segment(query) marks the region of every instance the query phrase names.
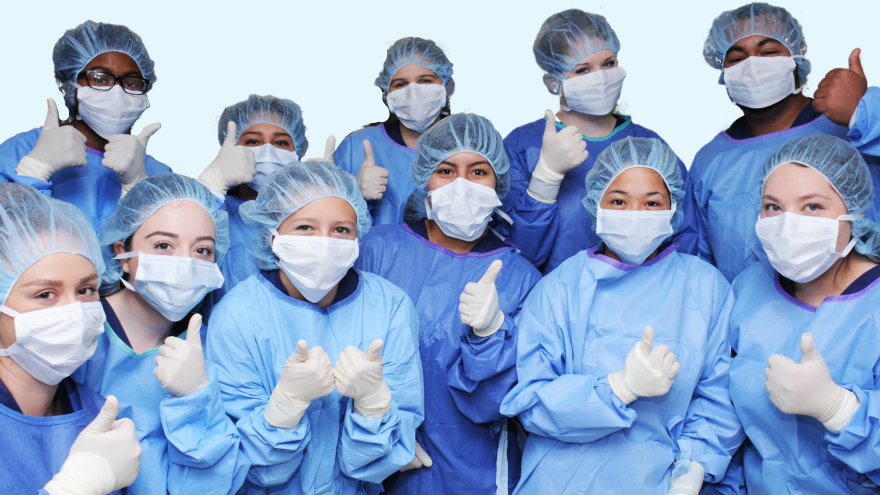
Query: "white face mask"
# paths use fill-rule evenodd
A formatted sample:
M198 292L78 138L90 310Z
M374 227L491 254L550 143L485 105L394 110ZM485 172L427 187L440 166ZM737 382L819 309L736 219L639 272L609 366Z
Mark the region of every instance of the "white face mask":
M644 262L673 232L671 221L676 209L675 205L669 210L647 210L641 211L608 209L598 208L596 222L596 233L606 245L610 249L627 264L638 265Z
M274 145L266 143L260 146L250 148L254 153L256 164L256 174L253 181L250 184L254 190L259 191L273 173L290 163L299 160L298 155L294 152L275 147Z
M395 114L406 127L418 133L422 133L430 127L436 119L446 102L446 90L443 84L426 84L410 83L405 88L392 91L387 94L386 101L390 111Z
M443 233L448 236L466 241L472 241L480 237L485 232L494 210L502 204L493 188L473 182L463 178L457 178L450 183L428 192L425 202L427 218L435 221Z
M814 280L826 271L835 261L846 256L853 248L857 240L853 237L840 254L836 252L839 226L839 221L859 218L863 215L842 215L836 218L815 217L786 212L778 215L758 219L755 229L771 264L778 273L797 283L805 283Z
M307 301L317 303L336 286L354 264L359 254L359 245L357 240L353 240L319 236L280 235L277 231L272 231L274 238L272 242L273 251L279 259L278 266Z
M795 57L777 56L751 56L731 67L723 69L723 79L730 97L736 104L753 109L759 109L768 107L780 101L791 94L800 92L801 88L794 88L795 81L793 73L796 68Z
M132 95L124 92L120 85L115 85L109 90L103 91L77 85L77 118L82 120L99 135L105 139L114 134L122 134L128 131L150 105L147 95Z
M79 302L56 307L20 313L5 306L0 306L0 311L14 318L16 341L6 349L0 349L0 356L8 356L34 378L45 384L54 385L66 378L91 357L97 345L97 338L104 330L105 315L101 303L95 301L85 303Z
M564 80L562 86L566 104L561 107L566 111L574 111L590 115L607 115L613 110L619 98L626 72L622 67L615 67L605 70L600 70Z
M151 255L135 251L117 255L115 259L139 258L133 284L123 279L123 285L136 293L170 321L176 322L181 320L201 301L207 293L222 286L225 280L216 263L185 256Z

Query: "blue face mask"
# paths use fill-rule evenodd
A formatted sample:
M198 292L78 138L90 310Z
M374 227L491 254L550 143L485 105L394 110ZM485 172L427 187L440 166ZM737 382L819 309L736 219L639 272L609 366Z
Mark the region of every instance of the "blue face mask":
M250 184L253 189L257 191L265 184L273 173L290 163L299 159L296 153L276 147L271 144L265 144L260 146L251 148L254 154L256 162L256 174L253 180Z

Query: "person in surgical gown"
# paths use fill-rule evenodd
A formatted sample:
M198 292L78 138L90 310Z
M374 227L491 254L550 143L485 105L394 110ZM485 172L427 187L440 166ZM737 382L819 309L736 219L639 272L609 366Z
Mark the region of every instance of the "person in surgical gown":
M149 124L135 134L131 128L149 106L148 93L157 79L154 64L139 36L123 25L87 21L65 32L55 45L53 53L55 76L69 113L68 119L60 123L55 100L49 99L48 113L42 126L13 136L0 145L0 181L22 183L36 188L53 197L75 205L86 214L96 231L115 210L120 196L145 177L172 171L168 166L156 160L145 151L151 135L159 129L159 123Z
M856 149L842 139L825 135L810 135L788 141L768 158L761 170L761 214L754 229L768 257L747 269L732 283L736 301L730 319L730 340L735 352L730 371L730 395L748 438L743 454L745 483L749 493L824 493L857 494L878 493L880 480L880 431L876 403L880 386L880 283L880 225L862 215L871 209L875 195L868 167Z
M521 432L498 411L501 399L516 382L515 358L518 331L514 321L528 292L541 276L512 245L504 241L487 225L509 186L508 164L500 135L486 118L471 114L453 114L434 125L419 138L412 176L419 189L414 205L422 214L401 225L375 226L364 240L358 267L378 274L403 288L415 303L419 316L419 341L425 381L425 420L417 434L418 448L416 457L408 469L389 478L384 485L387 494L469 494L506 493L515 486L519 472Z
M592 218L580 207L584 192L584 179L602 150L627 137L660 138L655 132L633 122L630 116L619 113L616 108L626 72L618 63L617 55L621 45L615 32L603 16L571 8L546 18L535 39L533 49L536 62L544 72L544 83L551 94L560 95L560 110L555 115L548 109L544 117L515 129L503 140L510 163L510 192L504 200L504 211L513 218L515 228L511 240L541 272L548 273L569 257L596 244L598 240L592 229ZM695 253L698 239L697 223L690 182L684 163L678 163L686 192L679 205L683 218L674 236L682 253Z
M678 245L669 238L682 217L678 204L684 196L685 182L673 152L659 139L628 138L615 142L600 155L586 179L585 209L596 219L595 228L602 243L571 257L542 279L528 297L516 322L520 330L517 362L518 384L504 399L500 412L518 417L530 435L525 446L522 477L515 493L578 494L582 493L683 494L698 493L704 481L719 481L743 437L728 395L728 371L730 360L727 326L733 299L729 284L715 268L699 258L678 252Z
M388 50L387 56L375 84L382 91L382 99L390 111L386 122L369 125L348 135L340 144L333 155L334 162L343 170L356 175L359 187L367 202L374 225L403 223L403 215L407 200L416 187L409 173L409 166L416 157L416 141L432 124L450 114L449 101L455 89L452 64L438 45L432 40L415 37L408 37L397 40Z
M358 239L370 229L369 215L354 177L328 162L295 162L273 174L261 188L256 200L243 204L240 211L244 220L258 228L253 248L260 270L225 294L209 320L208 363L217 369L225 407L241 434L242 448L253 463L241 493L338 494L379 493L381 481L411 461L416 453L415 429L423 420L422 382L416 335L417 323L415 309L404 292L379 276L352 268L359 250Z

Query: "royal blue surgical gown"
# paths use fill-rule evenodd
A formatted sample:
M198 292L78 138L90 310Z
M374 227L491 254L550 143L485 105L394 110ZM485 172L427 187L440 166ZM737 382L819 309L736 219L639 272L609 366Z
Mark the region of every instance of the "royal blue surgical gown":
M848 140L848 129L835 124L820 114L814 118L792 128L755 137L736 139L725 131L719 133L696 154L690 170L700 223L699 255L712 263L731 281L741 272L756 262L767 259L755 231L755 224L760 213L761 195L761 173L768 158L785 143L801 136L813 134L827 134ZM864 153L876 190L880 190L880 160L867 154L877 145L872 142L880 131L880 119L875 119L872 129L867 121L870 116L868 112L862 112L866 117L850 130L850 141ZM876 194L874 207L865 214L871 218L880 218L880 194ZM809 106L804 112L812 111Z
M540 281L528 298L516 322L520 329L517 368L519 383L505 398L500 412L518 417L529 434L525 449L518 494L667 494L675 461L694 461L705 468L705 481L718 481L724 474L731 456L742 441L742 432L728 394L729 345L727 339L728 317L733 304L732 291L721 273L698 257L678 253L673 243L642 265L628 265L597 253L597 246L573 256ZM606 376L622 369L627 354L641 338L646 325L654 328L654 346L667 344L681 367L668 394L656 397L641 397L627 406L612 392Z
M731 398L750 442L746 444L743 457L745 479L749 494L877 494L880 488L880 391L880 278L854 293L826 298L819 307L813 307L794 298L782 288L778 275L767 262L761 262L744 271L733 283L736 302L730 317L730 339L735 352L730 371ZM764 385L766 367L770 356L778 353L799 363L802 357L800 347L801 335L807 332L812 333L815 346L826 362L833 382L854 392L861 404L845 428L839 433L828 432L819 421L809 416L782 413L772 402Z
M23 414L5 385L0 381L0 443L3 447L0 451L0 489L4 493L49 495L42 488L60 469L69 454L69 449L79 434L96 418L105 400L90 390L80 386L70 379L64 379L59 385L60 402L62 406L62 414L44 417L27 416ZM112 494L121 493L115 490Z
M256 273L227 293L215 309L209 324L207 355L209 364L217 369L224 403L229 414L234 418L242 439L242 447L253 464L241 494L347 494L379 493L381 480L410 462L415 454L415 431L423 418L422 382L417 345L414 339L418 321L412 303L403 291L376 275L350 270L340 283L335 302L323 309L312 303L291 298L283 289L278 270ZM334 364L346 346L354 346L365 352L376 338L383 339L383 374L392 396L390 411L381 417L367 418L353 410L353 401L335 390L329 395L312 401L297 427L291 430L274 427L263 416L269 399L278 382L284 363L294 351L298 340L304 339L310 347L322 346Z
M103 152L86 147L87 157L87 165L63 169L50 176L49 181L44 181L31 177L18 175L15 171L19 161L33 149L41 131L41 127L14 135L0 145L0 182L13 182L31 186L52 197L75 205L87 216L98 233L104 221L116 210L121 194L121 182L114 171L102 165ZM146 154L145 159L145 168L147 176L171 172L171 168Z
M393 475L384 485L389 494L454 495L507 493L517 482L521 452L513 432L499 411L500 401L516 382L516 347L517 331L514 321L527 294L540 278L540 273L512 247L489 232L470 253L455 253L429 241L423 220L409 224L375 227L363 238L358 267L386 278L401 287L414 300L419 316L419 347L424 371L425 391L425 419L417 434L417 440L434 462L432 467L415 469ZM488 337L479 337L459 319L459 297L468 282L477 282L496 258L504 263L496 281L499 305L505 315L505 321L496 333Z
M415 189L415 184L410 172L410 166L417 156L416 150L397 143L387 134L384 123L354 131L340 143L333 156L335 162L339 168L356 176L359 171L365 156L362 141L367 139L371 143L376 165L389 171L387 188L381 199L367 201L368 206L374 225L403 223L403 212L408 198Z
M581 202L586 195L585 178L601 152L615 142L629 137L660 138L656 133L632 122L631 117L625 116L619 119L617 127L607 136L602 138L585 138L589 155L586 161L566 174L563 180L556 204L542 203L526 193L540 154L545 123L543 118L515 129L504 139L504 146L510 162L510 191L504 199L502 208L513 220L514 227L511 242L521 249L522 254L543 272L548 273L574 254L598 244L599 240L592 227L594 221ZM692 254L697 253L698 233L698 223L693 198L691 182L684 164L679 161L679 166L685 180L685 195L678 206L684 213L683 220L673 237L681 245L680 252ZM557 121L557 130L566 127Z
M99 337L95 354L72 375L76 381L103 395L115 395L121 405L130 409L129 417L133 420L142 450L139 476L127 490L129 494L153 494L233 493L244 481L249 462L240 450L238 433L233 422L228 418L222 404L216 376L209 368L209 383L196 393L183 397L175 397L163 387L153 374L158 347L139 353L131 348L115 314L106 300L102 299L107 319L104 332ZM201 334L204 343L207 331L202 327Z

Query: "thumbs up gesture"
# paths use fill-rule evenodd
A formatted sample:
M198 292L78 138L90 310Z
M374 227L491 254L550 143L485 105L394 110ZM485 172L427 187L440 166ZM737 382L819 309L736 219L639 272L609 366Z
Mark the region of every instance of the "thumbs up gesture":
M119 408L118 400L113 396L108 396L104 405L95 419L81 432L72 445L68 456L58 473L43 487L50 495L84 495L104 494L129 486L137 477L141 452L133 422L127 418L116 420Z
M255 156L252 150L245 146L236 145L237 130L235 122L228 121L225 138L215 159L203 170L198 179L213 191L221 196L226 194L229 188L237 185L252 182L257 172Z
M377 166L375 162L371 143L367 140L363 140L365 158L357 174L357 182L364 199L369 200L381 200L387 186L389 173L387 169Z
M105 149L102 165L114 171L122 184L122 195L124 196L133 185L146 178L145 163L145 150L151 136L162 126L158 122L146 126L136 137L129 134L114 134L109 136Z
M33 149L19 161L16 171L18 175L33 177L47 182L51 175L62 169L73 166L83 166L87 164L86 143L86 137L72 126L60 126L57 107L53 99L47 99L48 112L40 134Z
M545 127L542 139L542 145L538 161L533 175L538 174L540 178L546 182L561 182L567 172L575 168L584 162L589 155L586 147L586 143L576 126L568 126L557 132L555 115L549 110L545 110Z
M390 391L384 379L381 354L384 342L380 339L375 339L366 353L353 346L348 346L340 354L333 371L337 389L340 394L354 399L354 410L367 418L382 416L390 410L390 404L391 398Z
M815 110L822 113L830 120L838 125L849 126L858 106L859 102L867 90L867 80L860 62L860 49L856 48L850 54L847 69L840 68L831 70L819 84L814 94L813 106Z
M499 306L495 281L502 267L502 260L494 260L478 282L469 282L460 296L459 310L461 322L472 327L475 334L481 337L487 337L495 333L501 326L504 320L504 315Z
M860 404L852 392L836 384L831 378L827 364L815 346L811 333L804 333L801 338L800 346L802 355L801 363L797 363L788 357L777 354L770 356L765 373L765 386L772 402L781 411L788 414L800 414L814 417L824 424L831 431L841 431Z
M335 163L333 157L336 147L336 139L334 135L329 135L325 142L325 146L323 156L320 158L311 158L304 160L308 162L311 161L321 161L329 163Z
M640 397L652 397L665 395L671 388L675 376L680 368L680 364L675 361L675 355L669 351L668 346L662 344L652 349L654 334L652 327L646 325L642 337L630 351L626 357L624 365L620 371L611 374L607 377L612 390L624 403L628 404Z
M306 340L299 340L293 354L284 363L279 380L270 397L264 416L268 423L279 428L291 429L297 426L311 401L330 394L334 387L334 379L333 370L329 357L322 347L318 346L309 349Z
M200 335L202 319L201 315L194 313L189 322L185 340L174 336L168 337L158 351L158 355L153 373L165 389L179 397L190 395L202 389L208 382Z

